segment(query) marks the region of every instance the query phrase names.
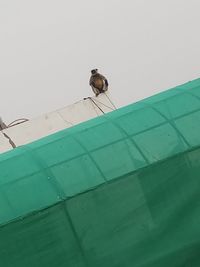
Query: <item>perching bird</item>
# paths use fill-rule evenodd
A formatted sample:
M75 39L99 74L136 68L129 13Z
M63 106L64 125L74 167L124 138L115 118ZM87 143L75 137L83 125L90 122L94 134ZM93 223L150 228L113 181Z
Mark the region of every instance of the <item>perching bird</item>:
M108 90L108 82L106 78L102 75L99 72L98 74L98 69L94 69L92 70L91 71L91 75L89 83L92 88L92 89L96 96L97 96L102 93L103 93Z

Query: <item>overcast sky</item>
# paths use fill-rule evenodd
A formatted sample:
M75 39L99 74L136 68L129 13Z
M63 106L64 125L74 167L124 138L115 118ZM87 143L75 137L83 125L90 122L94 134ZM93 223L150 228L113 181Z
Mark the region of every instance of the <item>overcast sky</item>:
M200 36L199 32L200 22L200 0L194 0L54 0L0 0L0 77L1 105L0 114L7 123L17 118L25 117L32 118L46 112L52 111L72 103L92 93L88 83L91 68L98 68L109 80L112 97L117 106L122 106L139 100L150 95L196 78L200 77Z

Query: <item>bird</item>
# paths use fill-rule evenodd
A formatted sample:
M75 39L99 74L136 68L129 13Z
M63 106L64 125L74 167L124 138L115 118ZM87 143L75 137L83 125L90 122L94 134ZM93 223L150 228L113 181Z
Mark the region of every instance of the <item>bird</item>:
M108 89L108 81L102 74L98 73L98 69L95 69L91 70L91 76L89 82L89 84L92 88L93 92L94 92L96 97L100 94L106 92Z

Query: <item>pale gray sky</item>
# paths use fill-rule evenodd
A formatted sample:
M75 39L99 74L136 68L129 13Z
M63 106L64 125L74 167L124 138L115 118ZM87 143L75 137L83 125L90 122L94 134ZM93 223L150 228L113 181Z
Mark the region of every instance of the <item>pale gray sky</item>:
M200 0L67 0L36 0L32 1L22 0L0 0L0 78L1 104L0 115L8 122L21 117L35 117L43 113L63 107L91 94L91 90L88 84L91 68L99 68L100 72L107 76L110 82L110 90L116 105L122 106L158 92L188 81L200 76L200 38L199 34L200 18Z

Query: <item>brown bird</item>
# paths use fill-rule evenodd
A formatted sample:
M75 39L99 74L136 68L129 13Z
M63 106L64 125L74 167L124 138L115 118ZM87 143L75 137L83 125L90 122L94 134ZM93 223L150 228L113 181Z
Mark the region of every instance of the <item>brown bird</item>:
M92 88L92 89L96 96L97 96L102 93L103 93L108 90L108 82L106 78L102 75L99 72L98 74L98 69L94 69L92 70L91 71L91 75L89 83Z

